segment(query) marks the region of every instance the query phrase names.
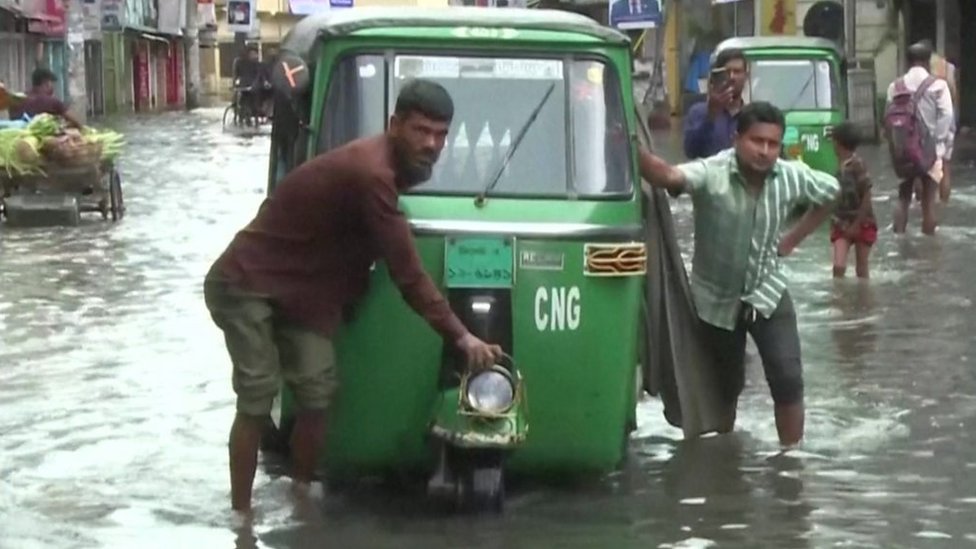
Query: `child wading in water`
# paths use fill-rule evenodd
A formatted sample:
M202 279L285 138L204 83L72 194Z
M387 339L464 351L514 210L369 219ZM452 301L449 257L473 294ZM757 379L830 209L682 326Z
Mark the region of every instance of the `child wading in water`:
M845 275L848 253L853 244L855 251L857 276L861 278L869 278L869 255L871 247L877 239L877 227L871 204L871 182L863 162L856 152L861 140L856 127L846 121L833 129L832 139L840 166L838 178L841 187L831 229L830 238L833 248L833 276L839 278Z

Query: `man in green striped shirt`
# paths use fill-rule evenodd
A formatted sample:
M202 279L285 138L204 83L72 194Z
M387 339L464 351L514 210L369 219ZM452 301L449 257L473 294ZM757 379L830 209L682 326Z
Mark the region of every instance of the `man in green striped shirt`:
M733 430L737 400L744 386L746 333L750 333L759 351L774 403L777 429L782 446L792 447L802 439L804 421L802 368L795 310L788 292L780 258L790 254L796 246L830 215L840 187L835 177L813 170L800 162L781 160L780 154L785 122L782 112L768 103L758 102L747 106L738 114L735 147L707 158L674 167L645 150L640 150L640 173L650 184L676 192L688 192L692 197L695 221L695 247L691 283L695 305L712 352L725 403L730 407L725 432ZM801 203L816 206L783 235L783 230L791 211Z

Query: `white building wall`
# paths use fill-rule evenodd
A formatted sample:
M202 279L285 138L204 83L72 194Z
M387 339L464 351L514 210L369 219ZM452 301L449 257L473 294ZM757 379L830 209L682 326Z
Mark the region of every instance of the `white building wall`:
M890 2L879 8L877 0L856 0L856 57L861 60L873 60L877 84L878 93L885 93L888 85L900 74L901 62L899 40L892 40L889 34L888 11ZM796 17L798 33L802 34L803 21L809 9L817 0L797 0L797 12Z

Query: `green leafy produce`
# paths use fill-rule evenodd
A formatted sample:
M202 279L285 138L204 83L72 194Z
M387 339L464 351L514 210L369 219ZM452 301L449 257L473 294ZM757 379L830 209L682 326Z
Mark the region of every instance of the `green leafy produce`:
M44 173L42 168L49 162L57 164L59 160L57 153L87 143L98 143L102 161L114 161L120 154L124 145L124 136L118 132L87 127L81 131L63 128L58 118L48 114L40 114L32 119L25 128L0 130L0 173L10 177Z
M92 128L86 128L82 135L86 141L90 141L99 142L102 147L102 158L106 160L115 160L121 152L124 145L124 136L117 132L110 130L96 130Z
M62 127L60 122L54 115L43 113L32 118L27 126L27 130L37 137L40 138L56 135L62 131Z
M40 150L40 141L28 129L5 129L0 131L0 169L9 177L38 173L42 173L41 166L43 159Z

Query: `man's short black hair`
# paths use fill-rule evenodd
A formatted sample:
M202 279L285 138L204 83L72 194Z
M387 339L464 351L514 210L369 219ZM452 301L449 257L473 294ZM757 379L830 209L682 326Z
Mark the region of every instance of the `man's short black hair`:
M55 82L58 80L56 75L49 69L42 67L38 67L33 71L31 79L33 87L38 87L50 82Z
M746 57L742 49L730 48L722 51L718 54L712 68L717 69L724 68L730 61L741 60L745 65L747 62Z
M906 53L907 62L913 66L927 66L930 64L932 55L932 49L925 44L920 42L914 44L909 47Z
M408 81L400 90L395 107L395 114L400 117L404 117L412 113L418 113L428 118L441 122L449 122L453 119L454 111L453 101L445 88L436 82L419 78Z
M849 121L846 121L833 128L832 135L832 139L845 149L855 152L862 142L861 134L857 127Z
M785 131L785 118L781 110L768 102L760 101L748 104L743 108L737 116L737 131L740 135L745 133L754 125L758 123L775 124Z

